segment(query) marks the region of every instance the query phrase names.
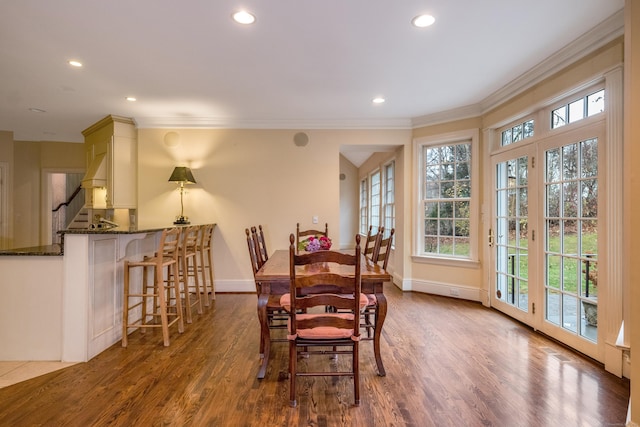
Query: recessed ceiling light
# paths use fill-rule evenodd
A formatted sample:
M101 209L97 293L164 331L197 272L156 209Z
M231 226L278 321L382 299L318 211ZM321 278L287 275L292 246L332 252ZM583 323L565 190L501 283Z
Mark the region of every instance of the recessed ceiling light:
M244 24L251 24L255 22L256 18L254 15L246 11L238 11L232 15L232 17L237 23Z
M420 28L427 27L431 25L435 22L435 18L433 16L425 14L426 15L420 15L413 18L411 22L415 26Z
M29 111L37 113L45 113L46 111L46 110L38 108L31 107L30 109L29 107Z
M75 60L71 60L67 62L72 66L75 67L81 67L84 65L80 62Z
M133 102L137 101L137 98L136 98L132 96L129 96L125 98L128 101Z
M375 104L381 104L385 102L385 98L381 97L377 97L372 100L372 102Z

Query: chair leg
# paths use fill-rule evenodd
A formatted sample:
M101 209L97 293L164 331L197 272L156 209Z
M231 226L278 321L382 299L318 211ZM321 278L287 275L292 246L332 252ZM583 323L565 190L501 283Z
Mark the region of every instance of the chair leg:
M167 347L170 345L168 322L167 308L168 304L167 299L167 295L165 291L165 286L164 279L162 276L162 272L160 269L156 269L156 281L158 288L158 295L160 315L164 346Z
M357 341L353 343L354 348L353 349L353 361L354 383L354 400L355 406L359 406L360 402L360 395L359 372L359 345Z
M290 407L297 407L296 394L297 360L297 346L294 340L289 342L290 349L289 354L289 364L290 386Z
M208 273L211 292L211 299L214 300L216 299L215 292L215 288L213 272L213 266L211 249L207 247L206 251L206 266ZM203 264L203 269L205 265L205 264ZM206 291L206 285L205 287L205 293Z
M125 260L124 265L124 282L123 305L123 322L122 343L122 347L127 347L128 343L128 337L127 330L128 332L129 306L129 281L130 277L129 268L129 261Z
M197 300L197 310L198 314L202 314L203 310L202 297L203 297L198 272L198 268L197 255L195 252L192 257L192 270L194 280L194 284L195 292Z
M175 264L169 268L175 269L173 277L174 278L173 283L174 294L176 295L176 309L178 321L178 332L183 334L184 330L184 326L182 306L180 295L180 287L178 277L179 272L178 271L179 266Z
M149 318L148 309L148 298L144 294L148 294L148 278L149 272L150 267L142 266L142 281L141 302L141 324L144 325L147 321L148 316ZM155 288L152 292L153 296L152 303L153 304L151 312L154 313L157 305L157 297L156 295L157 291ZM146 328L143 327L139 328L140 333L146 333ZM152 280L155 280L155 272L153 278Z
M189 294L188 275L188 261L186 257L179 255L179 264L178 271L179 281L182 282L182 292L177 295L184 295L186 317L186 322L191 325L192 321L192 314ZM176 298L180 299L181 297Z
M205 258L204 256L206 249L203 249L198 252L199 254L199 261L200 265L198 267L198 271L200 275L202 282L202 288L204 303L205 308L210 306L210 300L208 292L207 277L206 271L207 269L207 265L205 262Z

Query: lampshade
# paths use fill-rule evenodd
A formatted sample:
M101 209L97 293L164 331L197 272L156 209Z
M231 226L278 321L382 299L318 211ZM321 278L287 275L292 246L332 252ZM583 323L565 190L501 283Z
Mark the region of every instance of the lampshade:
M189 167L175 167L168 181L171 182L176 182L180 183L180 182L193 184L197 183Z

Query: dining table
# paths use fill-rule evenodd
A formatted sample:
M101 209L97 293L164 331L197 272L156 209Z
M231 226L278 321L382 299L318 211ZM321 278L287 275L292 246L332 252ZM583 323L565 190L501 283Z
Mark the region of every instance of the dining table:
M277 250L266 261L256 274L255 279L258 286L258 314L261 330L261 339L264 344L264 351L261 355L261 363L257 378L262 380L265 376L269 361L271 338L267 312L267 305L270 296L281 295L289 293L290 279L289 250ZM390 274L379 265L373 262L362 253L361 264L361 292L367 294L375 294L378 306L374 326L373 342L375 358L379 377L386 375L380 352L380 344L382 328L387 314L387 302L383 292L383 282L392 280ZM296 267L296 276L301 276L325 272L344 274L347 267L334 263L318 263Z

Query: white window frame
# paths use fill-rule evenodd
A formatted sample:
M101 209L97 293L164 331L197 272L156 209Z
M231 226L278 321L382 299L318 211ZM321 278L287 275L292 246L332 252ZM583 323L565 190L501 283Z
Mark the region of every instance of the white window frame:
M478 247L480 239L479 232L479 225L480 219L478 202L480 195L479 159L481 155L479 143L479 129L468 129L442 134L414 139L414 158L416 159L415 176L416 187L414 193L414 215L415 221L412 236L413 249L412 257L413 261L448 265L478 268L479 264L479 252ZM445 255L422 252L421 243L424 237L424 214L422 200L422 189L424 185L424 165L423 152L425 147L459 143L459 142L470 141L471 147L471 189L470 210L469 257Z
M369 173L369 186L368 209L368 221L369 225L373 226L372 230L372 234L377 234L379 229L382 225L382 217L381 213L382 201L382 188L383 178L381 169L377 168ZM374 179L377 175L377 188L375 188ZM374 202L374 197L377 198L377 202ZM373 220L377 217L377 221Z
M388 237L392 228L395 228L395 177L396 173L395 166L395 159L383 164L382 171L383 169L382 178L382 193L381 220L382 224L385 228L384 237ZM389 176L389 170L392 169L392 176L390 180ZM388 215L388 210L392 211L390 215ZM394 246L392 241L392 247Z
M359 224L360 234L367 235L369 222L368 209L368 191L368 176L360 180L359 191Z

